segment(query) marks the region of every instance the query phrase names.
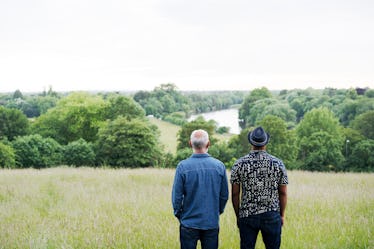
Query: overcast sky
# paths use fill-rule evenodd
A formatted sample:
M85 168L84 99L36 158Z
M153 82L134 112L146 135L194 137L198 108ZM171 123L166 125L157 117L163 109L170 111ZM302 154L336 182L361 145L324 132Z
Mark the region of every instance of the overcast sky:
M0 92L18 90L25 91L41 91L50 86L57 91L94 90L151 90L163 83L175 83L180 90L243 89L248 90L263 86L273 89L316 88L333 87L337 88L366 87L374 88L374 0L255 0L208 0L104 0L0 0Z

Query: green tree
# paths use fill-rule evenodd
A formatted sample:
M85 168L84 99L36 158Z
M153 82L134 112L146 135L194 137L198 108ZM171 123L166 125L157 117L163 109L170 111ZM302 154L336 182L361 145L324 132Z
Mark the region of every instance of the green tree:
M20 136L26 135L28 133L29 125L29 121L28 121L26 116L20 111L15 109L11 109L0 106L0 139L4 139L5 138L11 141L15 139L15 137Z
M13 99L23 99L24 98L23 95L20 90L16 90L13 95Z
M143 107L144 100L146 100L151 97L151 93L148 91L139 91L134 94L133 99L138 103L140 103Z
M61 99L54 108L50 109L44 114L37 118L33 125L33 131L45 137L52 137L60 143L65 144L82 138L86 141L91 142L95 141L98 130L104 119L104 112L106 105L105 101L99 96L90 95L90 94L82 92L75 92L66 97Z
M239 158L250 152L251 146L249 143L248 138L248 133L253 129L249 127L246 128L241 130L240 134L232 136L229 141L228 146L233 149L235 158Z
M281 159L285 164L288 169L293 167L290 165L294 165L297 156L296 137L294 130L288 130L286 122L280 118L272 115L268 115L260 121L259 125L261 125L270 136L270 141L266 147L268 152L273 155Z
M374 140L370 139L366 139L361 141L354 146L352 153L349 157L348 160L348 164L352 166L349 168L356 171L373 172L374 170Z
M374 89L369 89L365 92L365 96L368 98L374 98Z
M302 169L306 170L317 171L337 171L341 170L341 166L343 162L343 156L341 152L341 141L329 133L325 131L313 132L311 137L303 137L299 142L300 149L305 153L306 151L307 154L302 162Z
M353 99L357 99L358 95L356 90L353 88L351 88L347 90L346 93L346 98Z
M183 160L191 156L192 152L192 149L187 147L185 147L185 148L177 150L176 154L172 161L172 163L171 165L175 168L181 160Z
M237 158L235 157L235 153L234 149L229 146L228 142L223 141L217 143L217 142L213 144L209 147L209 154L214 157L219 159L220 160L225 164L226 168L231 168Z
M145 103L143 107L145 109L146 113L146 115L153 115L158 118L161 118L163 113L163 107L161 103L157 98L153 97L150 97Z
M343 128L342 133L343 131L344 142L341 149L342 153L346 158L346 160L349 158L352 152L352 148L353 148L361 141L365 139L365 137L358 131L351 128ZM352 165L348 165L347 163L343 169L344 171L348 171L350 169Z
M291 108L293 108L296 112L296 121L299 122L304 115L304 108L303 101L300 99L294 99L290 104Z
M296 130L298 138L298 145L299 149L298 158L302 164L302 168L308 170L319 170L323 171L330 170L337 170L340 166L343 160L343 156L341 150L344 140L342 128L339 124L338 120L334 117L333 113L326 108L317 108L307 113L299 124Z
M252 125L257 125L259 121L263 119L266 115L273 115L278 117L282 119L293 126L296 121L296 111L291 108L287 102L282 102L278 100L273 98L273 99L268 98L266 99L262 99L257 101L253 103L250 114L246 118L246 123Z
M352 122L352 128L358 131L368 139L373 139L374 141L374 110L373 110L366 112L357 116Z
M164 117L164 121L165 121L181 126L188 122L186 118L186 116L184 112L176 112L169 114Z
M163 95L159 100L162 105L163 109L163 112L168 113L172 113L178 111L178 108L172 96L170 95Z
M190 109L190 104L189 100L178 91L176 85L172 83L168 83L166 84L162 84L150 92L138 91L134 96L134 100L138 102L142 106L146 112L146 115L154 115L155 117L162 118L170 113L177 112L181 111L187 113Z
M105 126L100 129L98 135L98 139L95 146L97 159L98 163L102 165L109 165L115 167L140 167L157 166L162 158L161 149L158 139L159 133L157 127L152 125L144 119L135 119L129 120L121 116L116 119L108 122Z
M334 112L338 116L340 121L343 126L348 126L350 123L352 121L359 115L369 111L374 110L374 98L368 98L364 96L360 96L354 100L350 99L346 99L341 103L340 103L333 107Z
M216 131L216 126L213 121L207 121L201 116L199 116L199 117L192 121L187 123L182 126L178 133L178 143L177 148L178 150L186 148L189 148L189 143L191 132L198 129L202 129L208 132L211 144L213 144L217 141L214 137L215 129Z
M50 138L44 138L37 134L35 135L30 135L21 137L17 137L17 139L12 142L16 157L16 163L18 167L24 168L31 167L38 168L42 168L59 165L62 159L62 147L54 139Z
M91 143L87 143L84 139L80 138L79 140L71 142L64 146L63 153L63 162L68 165L79 166L89 166L94 165L95 161L95 155L92 144Z
M59 99L57 97L47 96L43 97L39 96L35 101L36 101L36 105L38 106L38 111L39 109L40 114L44 114L45 113L50 109L56 106Z
M110 119L113 120L117 118L118 116L122 116L127 118L130 120L134 118L141 118L145 116L145 112L141 106L131 98L121 95L112 95L111 97L110 95L108 102L109 102L105 112L106 119Z
M244 120L247 125L250 126L254 126L267 114L264 114L265 110L268 106L276 105L279 102L275 99L271 98L264 98L266 99L261 99L254 102L251 105L250 113L246 116Z
M254 90L250 92L250 94L246 96L240 108L239 109L239 119L242 119L244 122L244 126L251 125L255 125L252 123L246 123L247 121L247 117L251 114L253 103L254 103L259 100L268 98L272 98L272 94L271 93L267 88L263 87L262 88L254 89Z
M0 143L0 167L5 168L14 168L15 166L15 155L14 151L12 147L1 142Z

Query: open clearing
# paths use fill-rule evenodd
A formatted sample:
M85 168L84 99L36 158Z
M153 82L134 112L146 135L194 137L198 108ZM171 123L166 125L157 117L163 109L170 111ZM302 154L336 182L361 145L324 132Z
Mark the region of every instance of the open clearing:
M0 170L0 248L147 248L151 249L158 248L179 248L178 223L173 216L171 204L171 190L174 173L174 169L114 169L74 168L61 167L41 170L28 169L24 170ZM283 228L282 248L327 248L374 248L374 174L335 173L318 173L289 171L290 180L286 222ZM239 238L230 199L221 218L220 239L220 248L239 248ZM260 240L256 248L264 248Z

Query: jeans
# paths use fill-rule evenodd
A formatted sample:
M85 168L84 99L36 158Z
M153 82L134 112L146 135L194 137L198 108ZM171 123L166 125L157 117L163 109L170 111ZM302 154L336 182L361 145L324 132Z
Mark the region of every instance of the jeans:
M276 249L280 248L281 240L281 218L279 212L272 211L239 219L240 240L240 249L254 249L255 247L257 236L259 231L261 231L262 236L266 249Z
M188 228L181 225L180 226L180 239L181 249L196 249L198 240L200 240L202 249L217 249L218 247L218 237L219 229L202 230L198 229Z

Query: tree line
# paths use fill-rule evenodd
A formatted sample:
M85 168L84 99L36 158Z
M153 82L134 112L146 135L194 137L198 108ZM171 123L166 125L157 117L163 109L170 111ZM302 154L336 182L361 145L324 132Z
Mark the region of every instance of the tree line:
M142 106L146 113L146 115L150 115L178 125L183 125L187 123L187 120L191 114L195 114L231 108L234 105L239 105L242 103L246 93L242 91L226 91L192 92L182 92L178 91L176 85L171 83L166 84L162 84L154 89L153 91L139 91L134 94L133 99Z
M208 153L221 159L229 168L236 159L248 152L247 133L257 125L262 125L271 135L268 151L284 160L288 169L297 169L319 171L374 171L374 89L336 89L328 88L321 90L314 89L271 91L263 87L246 92L229 91L223 92L179 92L174 84L163 84L151 91L139 91L133 94L76 92L63 94L55 92L51 89L38 94L25 96L18 90L11 94L0 94L0 166L12 168L36 167L35 168L49 167L63 164L77 166L86 165L120 167L174 167L178 161L188 156L192 152L186 147L191 130L199 128L206 129L211 135L212 145ZM232 135L229 141L218 142L214 134L219 130L214 121L199 118L188 123L187 118L191 114L228 108L234 105L238 106L242 130L239 135ZM182 126L178 135L178 146L176 155L165 153L159 142L159 131L145 116L151 115Z
M285 161L289 168L296 169L319 171L374 171L374 89L338 89L328 88L321 90L310 89L298 90L284 90L274 94L264 87L252 91L246 96L239 110L239 117L242 121L243 132L230 143L230 147L239 152L244 147L246 134L254 126L261 125L270 133L271 139L267 150ZM242 142L241 146L234 147Z

